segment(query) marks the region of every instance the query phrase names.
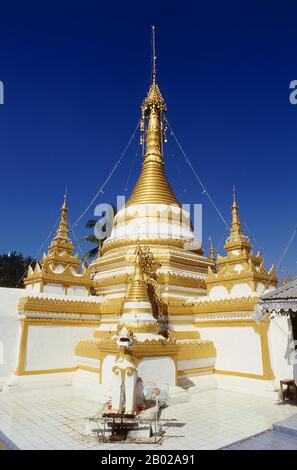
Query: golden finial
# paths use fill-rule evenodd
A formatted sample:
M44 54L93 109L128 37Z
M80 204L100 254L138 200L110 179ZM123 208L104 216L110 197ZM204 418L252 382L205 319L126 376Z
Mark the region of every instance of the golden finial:
M64 199L63 204L61 209L63 210L64 208L67 212L66 198L67 200L67 185L66 183L64 195Z
M157 60L156 53L155 34L155 26L153 25L151 26L152 32L152 83L155 83L156 81L156 58Z
M142 120L141 125L142 130L144 130L144 120L150 116L152 108L157 111L162 119L166 111L166 105L164 100L161 94L158 86L156 82L156 71L157 73L156 64L156 51L155 30L155 26L152 26L152 49L151 54L152 58L151 79L151 85L148 93L142 104Z
M237 204L236 197L236 192L235 185L233 185L233 205L236 205Z

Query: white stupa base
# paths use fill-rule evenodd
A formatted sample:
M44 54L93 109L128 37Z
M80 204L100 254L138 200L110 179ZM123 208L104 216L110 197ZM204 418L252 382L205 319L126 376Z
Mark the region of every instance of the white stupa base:
M201 392L206 390L210 390L218 388L217 380L215 374L202 374L204 375L192 376L181 376L178 381L178 385L188 392L190 395Z
M272 400L278 400L280 395L279 394L279 384L274 380L263 380L252 378L248 378L230 375L215 374L216 379L218 388L235 392L251 394L256 396L260 396L268 398L271 397Z
M109 383L99 384L99 374L95 372L91 372L83 370L79 370L74 372L26 375L14 375L9 377L2 385L2 391L8 393L67 386L73 386L82 397L88 400L94 401L100 404L105 404L111 399L111 386ZM192 395L198 393L216 388L235 392L270 398L275 401L280 398L279 385L278 381L274 380L261 380L230 375L212 374L207 374L198 376L185 376L179 377L177 386L170 386L169 393L170 401L170 405L188 401Z
M40 388L50 388L54 387L71 385L74 372L66 372L64 373L52 373L44 374L22 375L13 375L9 377L3 387L3 391L11 393L16 392L39 389Z
M169 392L169 406L175 405L180 403L184 403L190 401L190 395L187 390L183 389L184 388L177 386L173 386L175 387L170 387Z
M191 395L208 390L219 389L242 393L269 398L273 400L278 400L280 396L277 382L273 380L263 380L230 375L212 374L204 374L206 375L192 376L183 376L178 379L178 388L182 388L187 391Z
M99 383L99 374L97 373L79 369L73 376L72 381L72 385L81 397L88 400L94 401L99 404L105 404L110 400L111 396L111 385L105 385Z

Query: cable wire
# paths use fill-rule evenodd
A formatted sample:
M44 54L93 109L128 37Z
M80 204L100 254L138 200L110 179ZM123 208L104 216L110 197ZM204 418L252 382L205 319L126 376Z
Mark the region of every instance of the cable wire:
M25 276L28 271L29 268L29 266L30 268L34 261L37 261L37 256L38 256L40 252L46 244L49 239L53 233L60 219L60 215L59 215L53 227L46 238L37 251L35 255L32 259L30 263L19 280L16 285L16 287L18 287L20 283L21 283Z
M135 166L135 163L138 156L139 150L141 147L140 143L137 147L135 154L131 163L130 169L127 178L126 183L123 190L128 191L129 187L130 179Z
M225 225L228 229L230 228L228 224L220 211L216 205L213 199L208 192L202 181L197 173L193 167L190 161L182 147L173 130L167 118L166 119L167 125L170 130L171 134L174 138L180 150L186 161L200 185L202 189L202 194L205 194L208 198L214 208Z
M84 216L92 205L99 195L104 193L104 189L107 184L120 164L128 149L132 141L135 137L135 134L140 124L140 121L139 121L132 134L127 144L124 149L119 158L114 165L104 182L91 200L90 202L77 219L72 226L72 227L76 227L80 221Z
M287 252L294 240L297 232L297 225L294 229L292 234L281 256L278 263L277 263L276 267L276 271L278 270Z

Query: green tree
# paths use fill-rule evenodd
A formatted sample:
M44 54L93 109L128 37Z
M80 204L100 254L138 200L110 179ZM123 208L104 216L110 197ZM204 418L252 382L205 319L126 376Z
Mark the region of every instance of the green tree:
M30 257L24 257L21 253L13 252L12 253L0 255L0 287L10 287L14 288L16 287L23 288L24 284L23 280L27 272L29 266L32 262L32 266L34 269L36 262Z
M84 236L83 239L93 244L95 246L85 253L82 259L83 262L89 261L90 262L94 260L98 255L102 246L104 241L106 240L107 236L101 239L97 238L95 234L94 233L94 229L96 224L98 220L94 219L89 219L86 224L86 228L91 229L92 229L93 233L94 234ZM115 216L117 212L115 206L113 205L114 216ZM106 229L106 222L102 227L102 228L103 233Z
M83 262L90 261L92 261L98 254L99 250L99 248L100 250L104 240L100 239L99 239L94 235L87 235L83 237L83 239L93 244L95 246L85 253L82 259ZM89 219L86 224L86 228L95 230L94 229L94 228L97 222L97 220L93 219Z

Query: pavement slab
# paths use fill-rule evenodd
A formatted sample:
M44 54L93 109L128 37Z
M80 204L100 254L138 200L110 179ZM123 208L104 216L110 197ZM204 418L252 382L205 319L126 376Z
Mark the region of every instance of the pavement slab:
M145 449L149 450L158 449L170 450L177 449L183 450L216 449L229 446L236 441L242 440L254 435L271 429L274 423L288 418L297 412L297 407L289 403L284 404L275 401L273 397L258 396L218 389L205 391L193 394L190 401L170 406L163 411L162 418L175 418L176 422L169 423L165 428L166 433L161 445L149 444L113 443L99 443L95 437L85 436L85 426L87 419L97 414L101 411L102 406L82 397L76 389L70 386L10 393L0 392L0 430L7 441L0 438L3 442L10 442L19 449L85 449L104 450L115 449L124 450ZM272 445L276 445L273 437L269 437ZM286 440L288 446L290 437Z

